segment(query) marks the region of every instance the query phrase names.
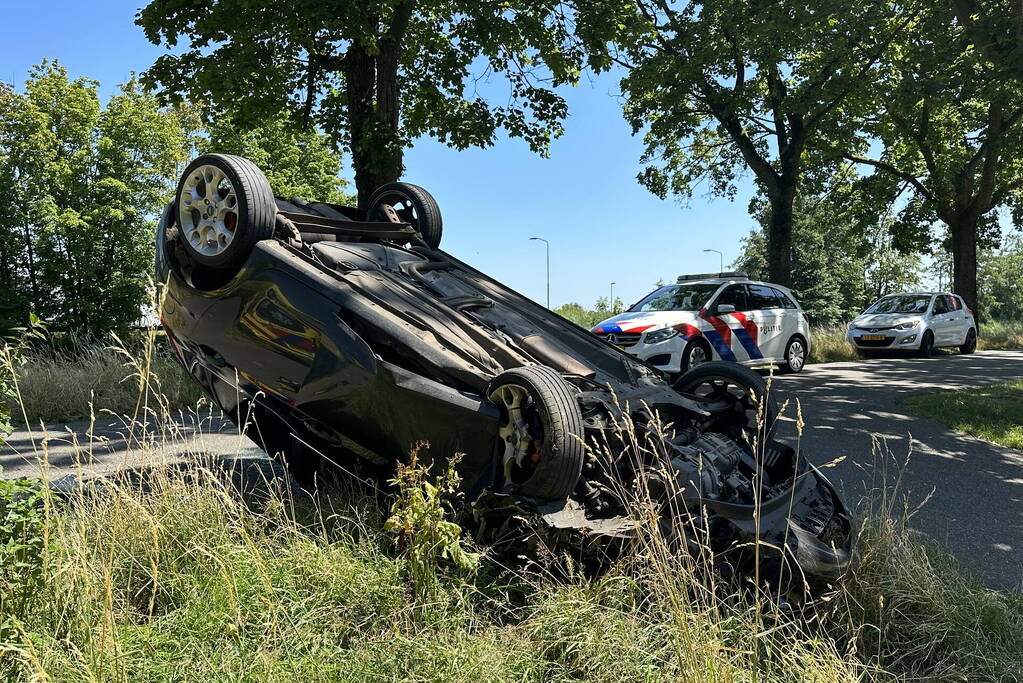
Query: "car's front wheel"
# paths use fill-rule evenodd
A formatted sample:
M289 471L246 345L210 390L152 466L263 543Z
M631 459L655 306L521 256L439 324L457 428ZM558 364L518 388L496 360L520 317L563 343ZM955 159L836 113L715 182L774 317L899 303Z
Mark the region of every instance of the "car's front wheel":
M959 347L960 353L966 355L972 354L975 352L977 344L977 334L975 329L971 328L968 333L964 344Z
M918 352L918 356L925 358L931 357L934 353L934 335L930 330L926 330L923 335Z
M789 373L798 373L804 368L807 358L807 350L805 341L800 336L795 336L791 338L786 346L782 366L782 370Z
M180 180L175 197L174 207L183 245L194 262L201 266L228 271L238 269L248 257L257 242L272 237L277 210L272 190L263 172L250 161L241 157L221 154L208 154L199 157L189 164Z
M558 372L546 366L534 365L507 370L492 380L487 391L488 398L501 412L498 435L500 440L505 488L513 492L542 499L555 500L566 498L574 489L580 476L585 455L583 418L574 391Z
M680 366L681 372L684 373L693 368L704 363L711 361L712 357L708 346L698 339L693 339L688 342L684 348Z

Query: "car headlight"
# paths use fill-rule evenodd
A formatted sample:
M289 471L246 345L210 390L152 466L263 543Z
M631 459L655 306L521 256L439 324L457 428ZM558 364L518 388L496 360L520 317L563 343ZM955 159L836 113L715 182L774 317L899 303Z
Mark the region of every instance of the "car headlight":
M909 330L915 328L919 323L919 321L907 321L894 326L894 329L901 331Z
M665 328L646 333L644 337L644 342L647 344L653 344L665 341L677 335L679 331L673 328Z

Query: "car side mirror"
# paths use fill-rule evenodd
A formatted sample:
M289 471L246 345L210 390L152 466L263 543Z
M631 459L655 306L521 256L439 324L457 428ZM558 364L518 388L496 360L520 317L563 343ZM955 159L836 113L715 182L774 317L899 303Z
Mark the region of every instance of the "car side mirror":
M715 312L719 314L723 314L732 313L736 311L735 306L731 304L718 304L715 308Z

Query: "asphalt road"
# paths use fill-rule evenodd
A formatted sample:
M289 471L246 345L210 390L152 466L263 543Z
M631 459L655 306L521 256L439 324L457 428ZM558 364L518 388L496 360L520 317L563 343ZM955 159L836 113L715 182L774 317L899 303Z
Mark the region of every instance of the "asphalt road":
M912 509L924 502L911 518L911 526L949 545L964 564L980 573L989 585L1001 587L1023 586L1023 453L951 431L938 423L911 415L897 403L901 397L1023 378L1023 351L990 351L968 356L949 355L926 359L881 359L807 367L800 375L777 377L774 386L778 399L799 398L806 427L799 443L802 454L819 466L844 458L824 471L852 505L859 505L872 490L898 485L896 495L907 498ZM122 421L108 418L98 420L89 433L89 425L50 426L44 431L18 430L0 450L3 477L44 475L52 480L77 476L79 472L107 473L126 467L159 466L203 456L258 457L258 450L229 424L208 414L182 416L178 424L127 429ZM794 440L795 424L789 420L780 429L781 437ZM874 434L881 439L881 448L874 448Z
M979 572L989 586L1023 587L1023 453L953 431L939 423L911 414L897 402L903 397L1023 379L1023 351L987 351L968 356L946 355L926 359L910 358L880 359L807 366L801 374L776 378L777 399L799 398L805 424L799 447L817 466L846 458L824 472L843 493L848 504L862 505L866 496L886 484L900 500L906 499L913 514L909 525L947 544L965 566ZM782 425L781 436L793 439L794 423ZM874 448L874 434L879 438L881 448Z

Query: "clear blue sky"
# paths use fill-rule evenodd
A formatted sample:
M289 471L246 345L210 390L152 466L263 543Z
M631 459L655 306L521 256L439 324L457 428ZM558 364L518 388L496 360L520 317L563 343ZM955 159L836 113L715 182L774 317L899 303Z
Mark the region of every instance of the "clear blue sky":
M574 300L589 306L616 281L614 292L628 304L645 295L659 278L671 281L678 273L717 270L718 254L702 252L707 247L723 251L726 265L738 255L739 240L754 226L745 209L754 189L747 177L735 202L696 195L687 206L657 199L636 183L642 140L632 137L616 100L617 78L607 75L565 92L570 108L566 134L554 143L550 160L538 158L521 140L501 140L492 148L459 152L425 138L406 153L406 179L426 187L437 197L445 218L444 249L535 300L545 301L544 249L542 243L528 241L529 236L543 236L551 242L551 306ZM100 80L105 97L133 71L143 71L162 51L147 42L133 21L141 0L50 0L41 4L0 0L0 78L21 85L30 66L49 56L59 59L73 75Z

